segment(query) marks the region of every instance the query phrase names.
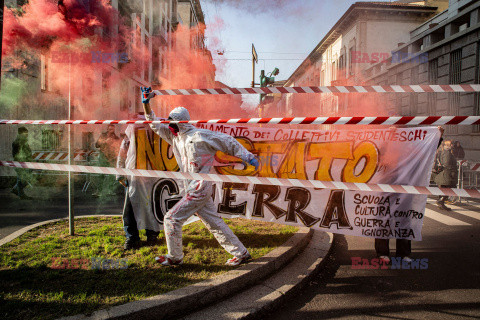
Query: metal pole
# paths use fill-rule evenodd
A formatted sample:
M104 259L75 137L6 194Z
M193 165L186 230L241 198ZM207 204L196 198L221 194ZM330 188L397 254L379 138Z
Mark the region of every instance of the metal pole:
M457 188L463 188L463 173L462 166L461 162L457 162L459 163L458 175L458 179ZM462 197L459 197L459 203L461 203L462 199Z
M72 237L74 234L74 179L74 173L70 171L68 173L68 206L69 228L69 233ZM69 166L74 164L74 129L73 125L68 125L68 154L69 152L68 161ZM68 119L71 120L73 119L73 112L71 104L71 56L70 54L69 66L68 89Z
M252 88L255 87L255 61L253 55L252 56L252 82L251 86Z
M1 54L2 50L3 34L3 26L4 8L4 0L0 0L0 11L1 9L0 16L0 88L1 86L1 72L2 58Z

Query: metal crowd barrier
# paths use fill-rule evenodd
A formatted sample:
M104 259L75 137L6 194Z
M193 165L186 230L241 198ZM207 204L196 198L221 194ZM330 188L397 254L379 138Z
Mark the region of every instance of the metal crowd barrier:
M458 173L458 177L457 188L465 188L470 189L474 188L476 189L480 188L480 163L475 160L458 160L457 163ZM463 199L459 197L458 199L452 199L452 202L456 202L460 203L463 201L469 202L470 201L467 197Z
M32 157L34 162L55 163L68 163L68 151L49 151L41 150L39 151L32 151ZM94 150L76 150L74 156L74 163L80 165L87 165L94 166L98 165L99 152ZM92 174L84 173L78 173L75 175L85 178L82 189L85 194L92 183ZM54 176L65 176L68 174L65 172L34 172L34 174Z

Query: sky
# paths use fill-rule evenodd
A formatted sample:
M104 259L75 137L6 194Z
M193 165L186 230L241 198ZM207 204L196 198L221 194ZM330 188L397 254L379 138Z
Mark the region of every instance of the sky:
M212 52L214 62L217 68L216 79L231 87L250 87L252 79L251 47L253 42L257 51L259 60L255 68L255 83L259 82L260 70L264 69L267 74L277 66L281 71L274 80L286 80L295 70L352 4L359 1L349 0L212 0L202 0L201 4L204 12L206 24L206 40L207 46ZM246 104L253 104L258 102L258 95L243 96ZM217 53L224 51L223 56Z

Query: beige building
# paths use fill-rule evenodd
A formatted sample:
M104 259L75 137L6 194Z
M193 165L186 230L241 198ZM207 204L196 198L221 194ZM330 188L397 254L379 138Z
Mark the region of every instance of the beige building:
M448 9L411 30L409 40L392 50L394 56L406 56L410 58L403 62L394 61L390 58L384 63L377 63L364 70L364 74L369 82L380 84L480 84L480 2L471 0L451 0ZM475 93L424 93L422 94L386 94L387 103L390 114L416 116L471 115L480 116L480 95ZM480 159L480 126L446 126L445 138L460 142L466 152L466 158L471 160ZM414 58L421 55L427 57L423 60Z
M191 34L190 44L190 48L192 48L196 54L206 56L211 65L213 66L213 62L211 52L206 48L204 30L205 23L203 11L201 5L200 0L178 0L178 22L183 25L197 31ZM205 78L204 79L205 86L213 87L215 83L215 74L208 70L204 70L203 74Z
M411 30L431 18L445 6L445 0L440 1L394 2L357 2L352 5L323 38L309 55L287 80L285 86L323 86L345 84L359 84L365 81L362 71L377 61L383 60L391 56L390 51L400 43L406 43L409 39ZM319 116L348 114L349 96L345 95L341 96L331 94L292 94L285 97L280 103L278 109L282 110L284 114L298 116Z

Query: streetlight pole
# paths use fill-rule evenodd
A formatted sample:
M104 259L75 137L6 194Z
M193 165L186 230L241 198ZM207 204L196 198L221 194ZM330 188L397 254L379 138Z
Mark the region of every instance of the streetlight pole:
M1 9L0 16L0 88L1 86L1 72L2 58L2 54L1 54L3 47L2 49L3 35L3 27L4 9L4 0L0 0L0 11Z
M255 63L258 63L258 56L253 43L252 44L252 81L251 86L252 88L255 87Z
M74 174L72 171L68 171L68 207L69 229L69 233L72 237L74 234ZM74 165L74 130L73 125L68 125L68 165ZM71 55L70 53L69 64L68 89L68 119L71 120L73 119L73 112L71 104Z

